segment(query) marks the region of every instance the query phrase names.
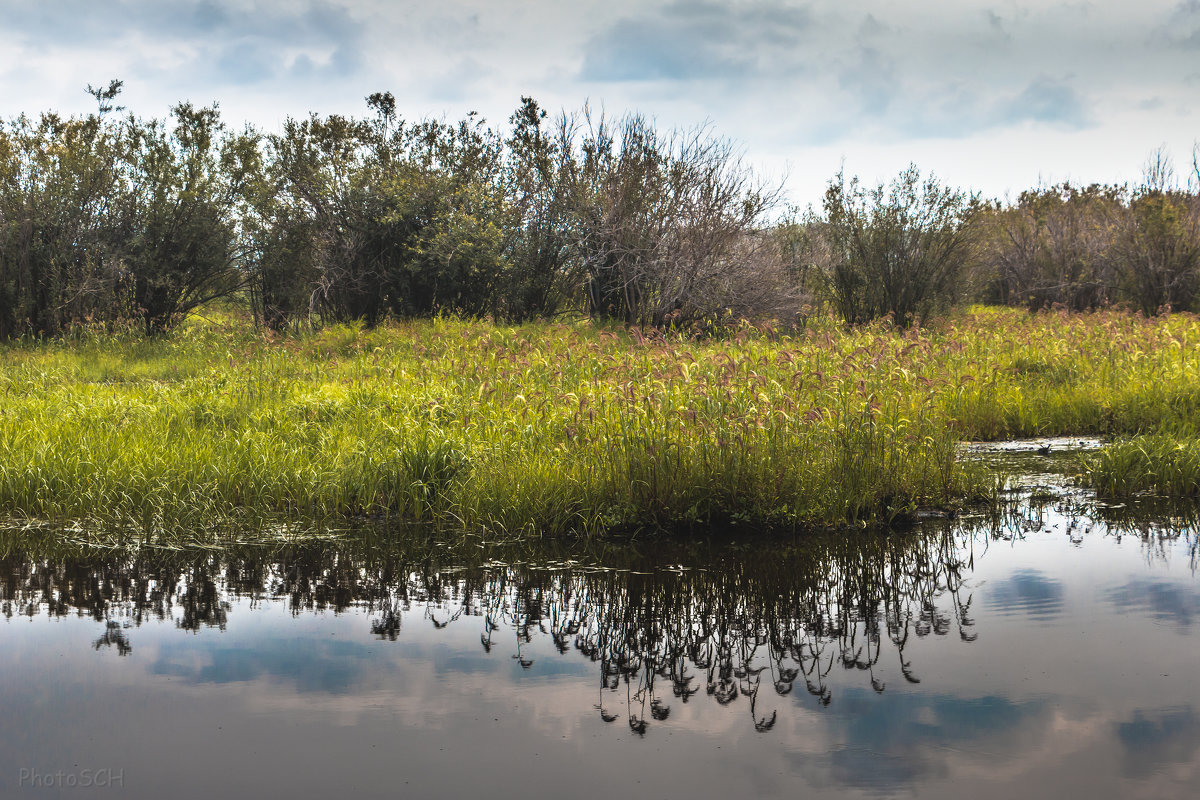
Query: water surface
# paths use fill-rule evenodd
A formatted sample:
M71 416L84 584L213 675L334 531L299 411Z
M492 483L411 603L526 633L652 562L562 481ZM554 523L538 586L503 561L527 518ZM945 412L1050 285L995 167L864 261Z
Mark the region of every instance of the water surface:
M1200 781L1200 689L1194 675L1200 648L1200 586L1195 525L1168 513L1098 507L1079 496L1024 502L1000 517L931 522L907 534L720 538L687 545L636 541L617 545L499 546L483 542L383 544L378 538L208 552L13 545L0 558L0 701L6 725L0 744L0 796L210 797L215 795L405 797L682 796L931 797L1191 797Z

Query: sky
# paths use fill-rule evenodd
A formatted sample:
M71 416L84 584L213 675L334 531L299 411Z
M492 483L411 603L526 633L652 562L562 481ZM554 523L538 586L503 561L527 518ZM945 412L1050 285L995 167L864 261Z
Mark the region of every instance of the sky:
M786 182L786 195L795 205L817 204L829 179L840 169L869 183L888 180L912 163L952 185L1001 199L1042 183L1136 182L1151 151L1166 146L1182 183L1192 169L1192 148L1200 136L1200 0L1105 0L1066 2L813 0L524 0L0 0L0 118L36 112L87 113L96 105L83 89L119 78L126 85L119 101L140 116L164 116L177 101L219 102L225 121L276 131L287 117L319 112L366 115L365 95L391 90L402 117L458 119L473 110L501 128L526 94L554 112L589 108L614 116L639 111L663 128L702 126L734 142L743 159L769 182Z

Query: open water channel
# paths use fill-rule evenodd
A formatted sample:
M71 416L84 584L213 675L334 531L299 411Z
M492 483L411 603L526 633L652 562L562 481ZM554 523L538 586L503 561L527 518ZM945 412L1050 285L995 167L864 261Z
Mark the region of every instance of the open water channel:
M11 541L0 549L0 796L7 797L723 797L757 796L1194 798L1200 783L1200 581L1196 515L1183 508L1108 507L1064 486L1036 453L1019 448L992 454L1029 474L1003 514L924 522L911 531L774 537L718 536L688 544L643 540L613 544L495 544L480 540L387 542L378 536L219 551L115 550Z

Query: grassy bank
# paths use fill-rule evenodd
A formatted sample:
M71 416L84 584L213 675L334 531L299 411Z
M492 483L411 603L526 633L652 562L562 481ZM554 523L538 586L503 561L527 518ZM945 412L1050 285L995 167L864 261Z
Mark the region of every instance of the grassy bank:
M0 354L0 513L42 520L90 519L145 529L206 529L295 521L390 517L517 533L599 533L615 528L664 528L726 522L800 527L887 522L926 505L943 506L989 495L994 479L955 462L956 440L1024 435L1166 431L1190 436L1200 395L1200 322L1186 314L1151 320L1115 313L1076 317L984 310L905 335L880 326L850 331L820 322L796 337L746 330L725 339L697 341L594 328L591 324L503 326L446 319L363 330L348 326L272 340L236 320L196 321L169 339L100 335L6 346Z
M985 312L957 320L947 333L961 341L964 356L975 363L990 364L989 375L948 400L947 411L966 437L982 439L1058 435L1101 435L1114 437L1113 443L1081 460L1082 481L1103 497L1122 498L1145 494L1179 498L1200 496L1200 321L1192 314L1149 319L1117 312L1082 315L1012 315L1007 312Z

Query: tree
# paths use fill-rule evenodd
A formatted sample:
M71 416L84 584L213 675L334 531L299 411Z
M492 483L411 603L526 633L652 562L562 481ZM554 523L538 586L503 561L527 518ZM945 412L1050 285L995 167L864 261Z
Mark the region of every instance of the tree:
M498 312L497 301L506 264L504 254L505 234L510 225L503 183L503 140L480 119L471 113L455 126L429 120L401 131L394 145L398 154L384 173L379 187L393 211L388 221L401 225L408 240L403 261L390 277L392 312L402 316L424 316L446 309L473 315Z
M662 326L670 322L702 319L753 306L763 286L755 281L768 263L769 239L758 234L778 192L762 186L736 156L729 142L711 136L705 128L661 134L643 117L635 115L623 118L615 127L602 118L589 128L583 142L576 201L579 228L578 245L587 275L588 310L594 315L620 319L626 323ZM769 263L781 276L783 264L777 257ZM743 270L752 263L752 276Z
M1078 312L1106 305L1113 300L1113 238L1124 214L1124 192L1123 188L1096 185L1080 188L1065 184L1022 192L1017 203L1011 207L991 209L985 214L987 245L983 260L990 272L994 297L1002 302L1022 304L1033 310L1060 305Z
M553 316L580 299L584 276L583 261L575 244L578 233L574 202L579 167L575 144L577 125L575 118L564 113L548 124L547 113L531 97L522 97L522 104L510 119L513 129L507 142L506 185L508 208L507 262L501 290L502 316L516 320Z
M855 324L890 315L901 326L913 325L957 299L961 278L975 254L975 233L970 224L981 206L977 198L942 185L932 176L923 180L914 165L888 184L867 191L855 177L848 182L840 171L828 185L821 214L810 213L806 227L810 236L808 251L817 286L847 323Z
M1149 315L1164 310L1191 310L1195 307L1200 278L1200 215L1196 197L1176 190L1165 190L1143 187L1132 198L1115 241L1118 287L1134 306Z
M256 293L263 299L289 297L273 305L274 325L300 310L295 285L306 286L309 310L328 319L359 319L373 325L389 314L403 317L427 315L443 309L478 314L493 312L503 263L505 200L501 178L502 141L472 114L455 126L432 120L410 125L396 117L394 97L379 92L367 98L377 117L370 122L335 116L287 121L283 133L268 141L268 191L255 203L260 249L256 274ZM285 266L290 258L297 267L290 280ZM272 234L277 223L285 223L286 235Z
M121 87L115 80L105 90L88 89L97 99L99 111L86 117L66 119L51 113L41 115L36 121L22 115L0 129L0 340L23 334L50 335L89 319L111 319L114 313L113 286L120 258L109 239L111 204L127 158L127 144L118 124L104 117Z
M174 125L169 129L163 122L126 119L123 128L128 141L124 178L116 194L111 247L122 256L117 288L118 298L149 335L173 328L189 311L211 300L229 294L242 284L245 274L240 268L239 225L243 214L244 192L261 167L257 135L249 131L236 135L225 135L216 106L199 108L183 102L173 108Z

